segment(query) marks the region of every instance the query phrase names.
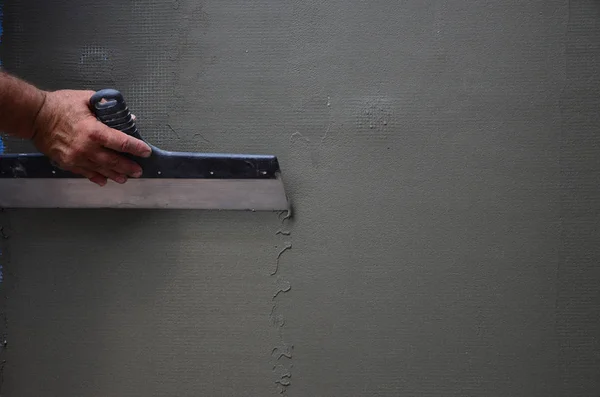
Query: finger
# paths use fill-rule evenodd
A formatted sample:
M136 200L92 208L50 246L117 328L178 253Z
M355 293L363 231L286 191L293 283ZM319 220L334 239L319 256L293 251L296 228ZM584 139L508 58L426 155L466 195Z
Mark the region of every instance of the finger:
M110 169L105 168L98 164L92 161L87 161L85 167L98 173L105 177L114 181L120 184L124 184L127 180L127 176L114 171Z
M95 183L100 186L104 186L107 182L107 179L103 176L99 174L98 173L87 169L76 167L69 170L72 172L83 176L84 176L92 182Z
M97 170L99 173L107 178L112 180L116 182L116 183L123 184L127 181L127 176L125 175L120 174L111 170L101 168Z
M146 143L139 139L130 136L120 131L108 127L98 122L101 127L95 132L95 137L98 142L107 148L120 152L132 154L132 155L142 157L149 157L151 153L151 148Z
M107 182L107 178L99 174L95 174L93 177L89 178L88 179L92 182L97 184L100 186L105 186Z
M110 169L120 174L135 177L140 177L142 174L142 168L136 163L112 151L106 150L101 150L94 153L90 159L94 163L105 169Z

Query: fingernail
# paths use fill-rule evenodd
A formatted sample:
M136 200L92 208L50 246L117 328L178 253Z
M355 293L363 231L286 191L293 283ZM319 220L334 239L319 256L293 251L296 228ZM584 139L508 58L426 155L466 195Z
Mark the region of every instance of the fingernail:
M122 176L118 176L116 179L116 182L120 184L124 184L126 182L126 178Z
M94 181L98 186L102 187L106 185L106 181Z
M132 176L132 177L137 178L141 177L142 175L142 171L137 171L133 173Z
M144 149L142 152L142 157L150 157L151 153L151 149L147 148L149 149Z

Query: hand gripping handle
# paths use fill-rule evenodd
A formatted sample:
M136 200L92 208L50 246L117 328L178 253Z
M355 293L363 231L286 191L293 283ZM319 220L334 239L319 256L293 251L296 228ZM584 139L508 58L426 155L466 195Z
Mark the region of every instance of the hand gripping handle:
M90 106L99 121L111 128L116 129L138 139L143 140L137 129L135 122L126 104L122 95L119 91L112 89L104 89L94 93L90 99Z

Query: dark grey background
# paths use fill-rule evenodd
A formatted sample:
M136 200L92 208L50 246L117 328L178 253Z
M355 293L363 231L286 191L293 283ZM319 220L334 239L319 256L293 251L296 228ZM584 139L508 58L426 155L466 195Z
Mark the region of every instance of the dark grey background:
M600 275L598 238L600 149L600 4L596 1L311 1L78 1L44 2L29 0L6 4L2 59L7 69L45 88L118 88L125 94L146 138L165 149L278 154L295 211L292 223L275 214L150 211L8 211L0 219L4 229L2 307L7 343L1 393L7 396L261 396L282 394L297 396L600 396Z

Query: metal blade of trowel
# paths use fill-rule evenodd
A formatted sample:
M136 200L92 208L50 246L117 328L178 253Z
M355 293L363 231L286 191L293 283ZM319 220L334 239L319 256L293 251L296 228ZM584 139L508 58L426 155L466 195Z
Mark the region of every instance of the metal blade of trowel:
M285 191L277 158L270 155L258 155L170 152L151 145L153 152L149 158L131 158L140 164L143 170L142 178L132 179L122 185L110 181L104 187L100 187L79 176L55 167L47 156L35 153L0 155L0 208L133 208L279 211L290 209ZM135 122L121 94L117 90L108 89L99 91L91 97L90 106L100 121L108 126L140 139Z

